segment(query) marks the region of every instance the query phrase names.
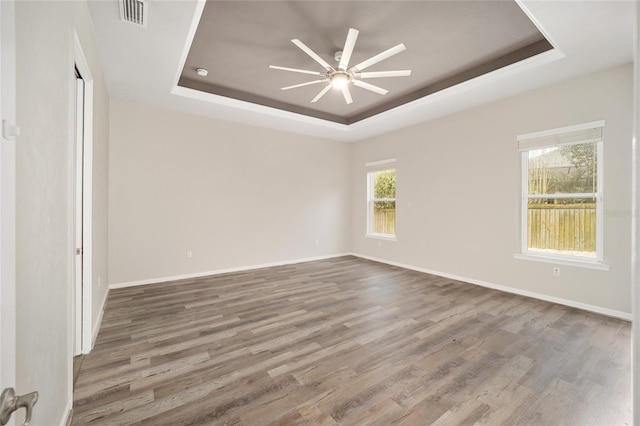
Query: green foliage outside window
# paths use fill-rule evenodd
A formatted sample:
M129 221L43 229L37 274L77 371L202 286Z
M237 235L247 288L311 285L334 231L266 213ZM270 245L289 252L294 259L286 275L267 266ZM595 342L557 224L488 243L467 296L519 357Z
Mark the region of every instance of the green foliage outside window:
M374 189L374 199L395 199L396 195L396 177L395 170L386 170L386 171L375 172ZM374 204L375 209L379 210L390 209L395 209L395 201L376 201Z
M558 148L535 150L529 152L529 194L550 194L593 193L597 192L597 156L595 144L591 143L585 143L558 147ZM536 204L556 203L554 199L531 200ZM586 198L576 202L593 202Z

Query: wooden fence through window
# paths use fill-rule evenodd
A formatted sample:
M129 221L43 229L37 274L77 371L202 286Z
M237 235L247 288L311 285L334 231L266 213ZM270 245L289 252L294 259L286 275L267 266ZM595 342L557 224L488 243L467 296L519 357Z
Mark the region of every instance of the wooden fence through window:
M596 209L593 203L557 205L552 204L534 205L529 205L528 214L528 247L536 249L546 249L563 251L596 252ZM373 233L395 235L395 225L396 213L395 209L374 209Z
M528 207L528 247L530 248L585 252L596 252L596 207L594 203L586 203L584 204L543 204L537 205L532 203Z
M386 234L395 235L395 217L396 219L395 209L374 209L373 226L372 231L377 234Z

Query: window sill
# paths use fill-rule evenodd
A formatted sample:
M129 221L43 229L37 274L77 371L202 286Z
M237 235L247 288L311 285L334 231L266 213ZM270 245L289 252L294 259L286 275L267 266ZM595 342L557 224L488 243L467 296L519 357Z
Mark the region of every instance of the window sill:
M391 241L397 241L397 240L396 236L387 235L383 234L365 234L365 237L370 238L382 240Z
M590 269L609 271L612 266L597 261L568 259L564 258L549 256L541 256L539 255L518 253L513 255L515 259L534 261L563 265L572 266Z

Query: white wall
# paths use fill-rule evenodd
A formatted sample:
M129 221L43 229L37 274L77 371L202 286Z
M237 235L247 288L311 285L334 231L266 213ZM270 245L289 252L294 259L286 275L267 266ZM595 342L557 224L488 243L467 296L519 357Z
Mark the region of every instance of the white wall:
M109 232L109 280L115 284L149 280L348 252L350 208L350 146L343 143L237 124L120 101L111 100ZM186 258L187 249L193 252L193 258Z
M87 43L87 47L83 47L87 56L92 55L89 64L94 82L93 160L92 171L93 175L92 202L92 226L93 230L92 239L92 296L91 329L93 334L98 329L103 307L106 302L108 287L108 242L109 166L110 123L109 116L109 97L98 59L98 53L94 48L92 43Z
M631 310L630 293L630 208L632 109L632 66L628 65L545 88L354 144L352 168L352 248L355 253L438 272L577 302L629 314ZM606 119L604 158L605 219L604 224L604 262L612 266L609 272L562 265L560 278L552 276L552 264L514 259L513 254L520 251L520 155L517 149L516 135L577 124ZM366 162L397 157L397 242L381 241L364 237L366 226Z
M18 394L38 390L40 395L34 414L33 424L61 424L71 404L72 325L71 320L73 243L71 238L73 171L73 84L73 30L77 32L94 79L94 198L93 202L94 242L94 262L93 293L98 308L106 293L107 285L97 288L97 276L107 279L108 131L108 97L97 54L90 16L85 2L66 1L26 2L16 2L17 122L21 129L16 155L16 224L17 388Z

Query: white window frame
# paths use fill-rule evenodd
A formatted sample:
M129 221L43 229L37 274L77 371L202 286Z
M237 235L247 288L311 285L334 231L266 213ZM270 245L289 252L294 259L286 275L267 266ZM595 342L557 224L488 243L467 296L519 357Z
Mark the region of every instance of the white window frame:
M608 270L609 266L603 263L604 210L603 195L604 134L605 121L601 120L567 127L526 134L518 136L521 155L521 253L515 255L516 258L577 266L582 266L590 268ZM554 198L559 199L582 198L593 197L596 201L596 257L592 258L528 250L528 200L538 198ZM545 194L529 194L529 151L546 147L553 147L581 144L595 142L597 159L596 169L597 177L596 183L597 189L595 193ZM580 135L594 129L600 131L600 138L584 138Z
M395 166L396 158L366 163L367 171L367 220L366 237L395 241L397 240L397 223L398 213L397 194L397 169ZM390 234L374 233L372 229L373 227L373 207L375 201L392 201L396 202L396 228L394 234ZM375 199L373 198L375 181L374 176L376 172L390 171L393 170L396 176L396 198L385 198Z

